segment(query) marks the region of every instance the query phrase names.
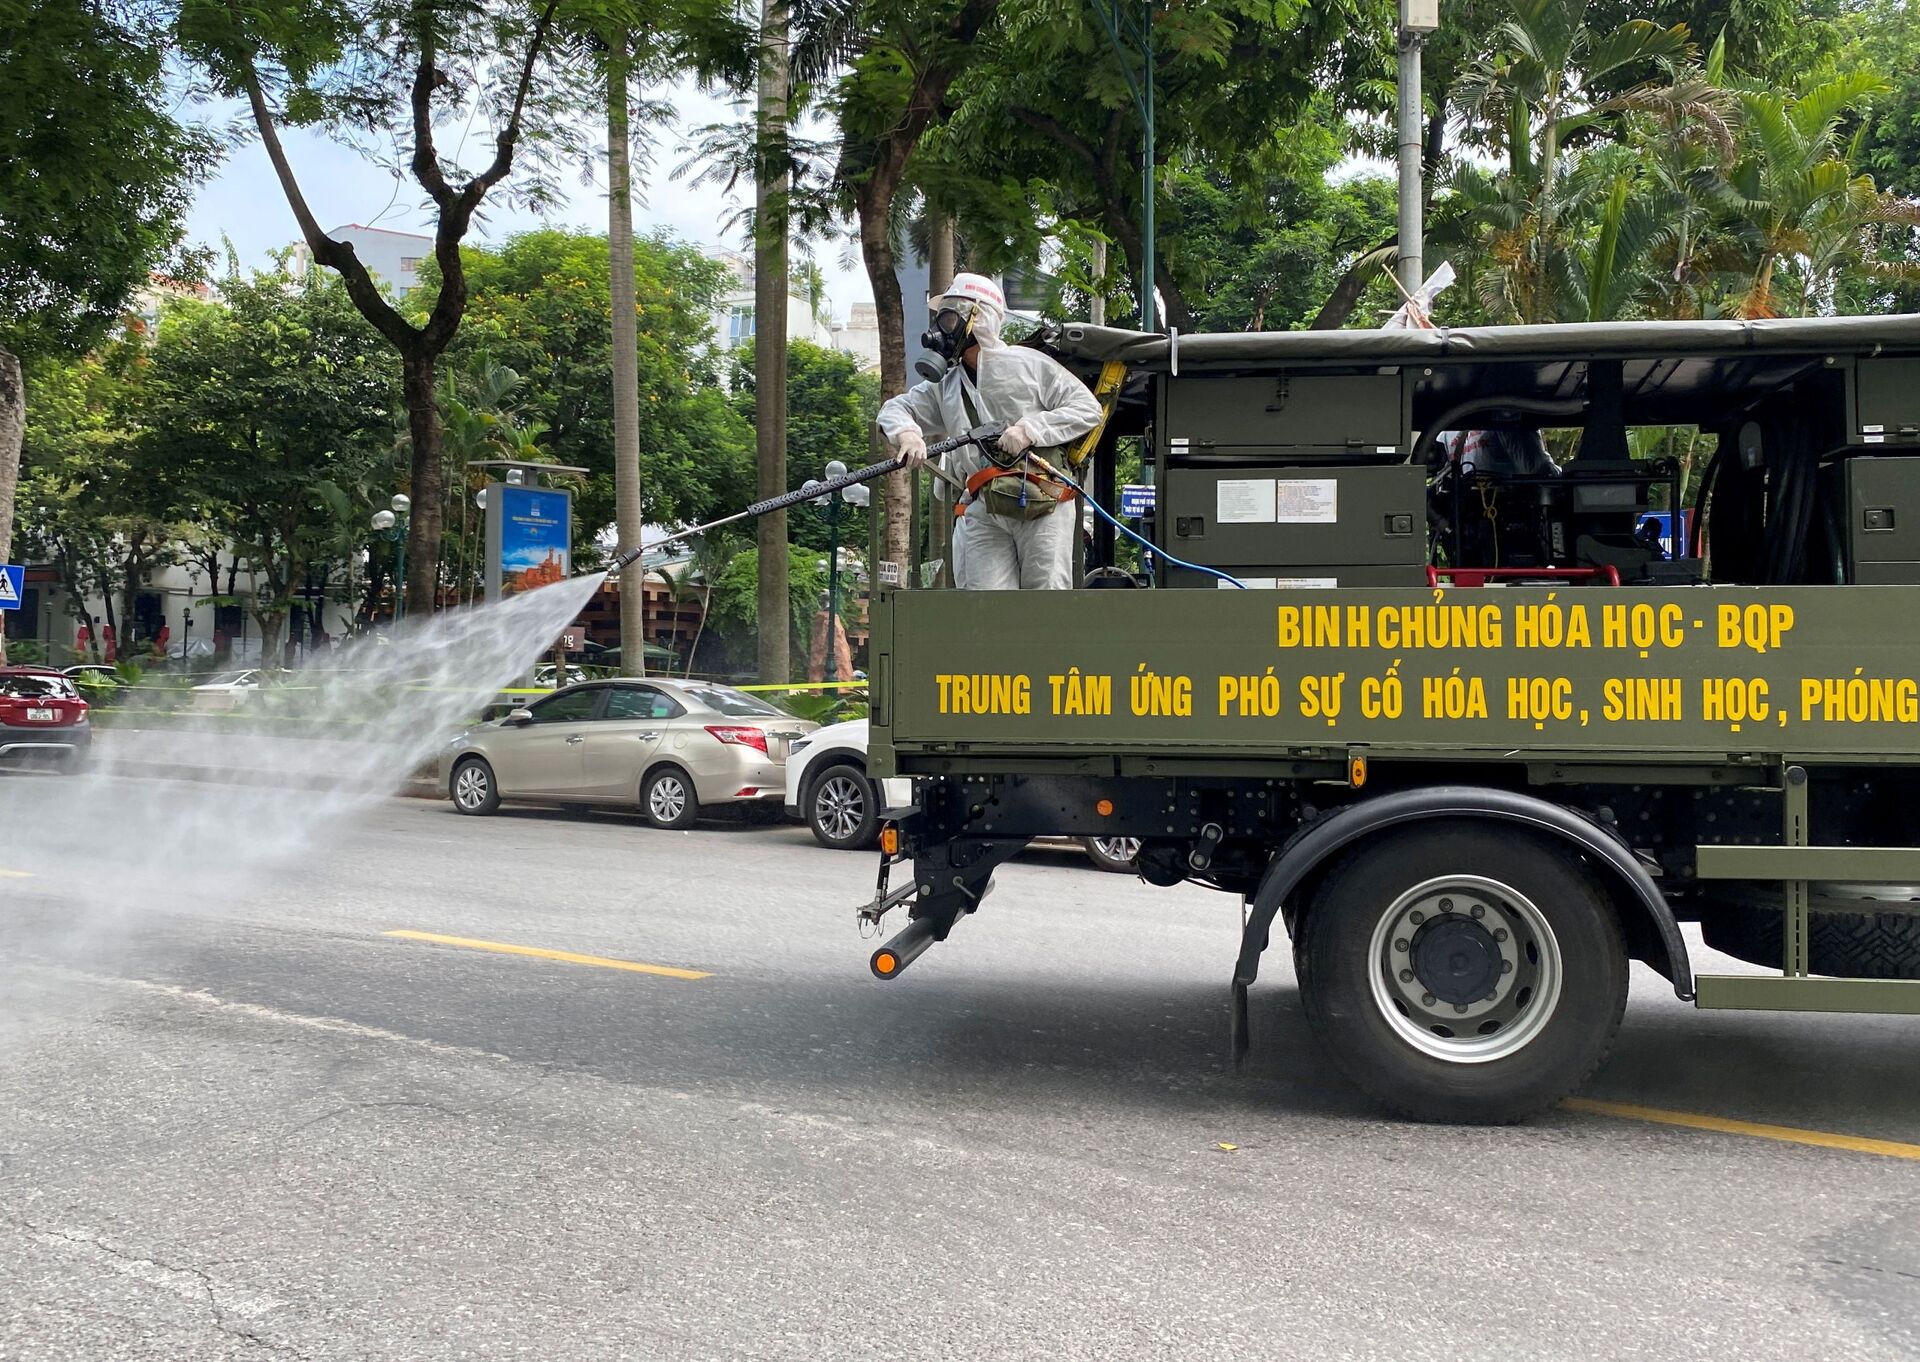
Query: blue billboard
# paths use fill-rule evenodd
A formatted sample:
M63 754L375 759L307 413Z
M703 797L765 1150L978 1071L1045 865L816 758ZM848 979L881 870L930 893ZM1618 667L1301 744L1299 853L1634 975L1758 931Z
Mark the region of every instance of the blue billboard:
M488 489L488 597L511 595L565 579L571 575L571 495L569 491L493 483Z

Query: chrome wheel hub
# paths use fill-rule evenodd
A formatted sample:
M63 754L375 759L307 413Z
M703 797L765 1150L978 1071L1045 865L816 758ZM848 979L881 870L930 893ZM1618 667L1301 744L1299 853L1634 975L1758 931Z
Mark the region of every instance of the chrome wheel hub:
M683 815L687 805L687 792L683 782L675 776L666 776L654 782L649 793L649 812L662 821L674 821Z
M1483 1063L1511 1056L1532 1041L1552 1018L1562 988L1563 966L1557 941L1538 906L1510 886L1481 876L1451 875L1427 880L1410 888L1383 910L1372 935L1369 953L1370 992L1380 1013L1397 1035L1422 1053L1454 1063Z
M850 777L837 776L822 783L815 796L815 811L822 831L835 840L846 840L855 834L865 817L865 795L857 782Z

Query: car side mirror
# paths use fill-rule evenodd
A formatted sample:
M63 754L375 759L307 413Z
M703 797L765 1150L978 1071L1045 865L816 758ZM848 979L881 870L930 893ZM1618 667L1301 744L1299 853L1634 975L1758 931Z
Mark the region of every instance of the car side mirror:
M511 725L523 725L533 723L533 716L530 710L523 707L511 711L504 716L504 722Z

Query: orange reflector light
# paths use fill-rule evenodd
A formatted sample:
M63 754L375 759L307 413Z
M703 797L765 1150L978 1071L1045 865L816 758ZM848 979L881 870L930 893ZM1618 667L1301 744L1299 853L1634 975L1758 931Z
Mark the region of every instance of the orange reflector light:
M889 975L897 971L898 965L897 957L890 952L883 951L875 955L873 963L874 969L882 975Z
M896 825L888 825L882 829L880 836L880 846L884 854L890 856L897 854L899 849L899 832Z
M1114 806L1112 801L1108 799L1100 799L1096 805L1096 810L1098 814L1104 817L1112 814L1114 810Z
M1364 786L1367 779L1368 771L1366 758L1362 756L1352 756L1349 762L1349 783L1356 788Z

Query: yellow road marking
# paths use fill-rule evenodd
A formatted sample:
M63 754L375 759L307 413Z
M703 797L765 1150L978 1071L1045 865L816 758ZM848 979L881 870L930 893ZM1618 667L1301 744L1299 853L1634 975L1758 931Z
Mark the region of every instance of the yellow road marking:
M527 956L576 964L690 980L712 977L710 972L685 969L528 946L407 930L393 930L382 934L389 937L509 954Z
M32 872L0 868L0 879L11 878L21 879L33 877Z
M1737 1120L1706 1115L1579 1098L1569 1098L1561 1104L1564 1109L1590 1114L1669 1125L1914 1161L1920 1161L1920 1145L1852 1136L1828 1132Z

